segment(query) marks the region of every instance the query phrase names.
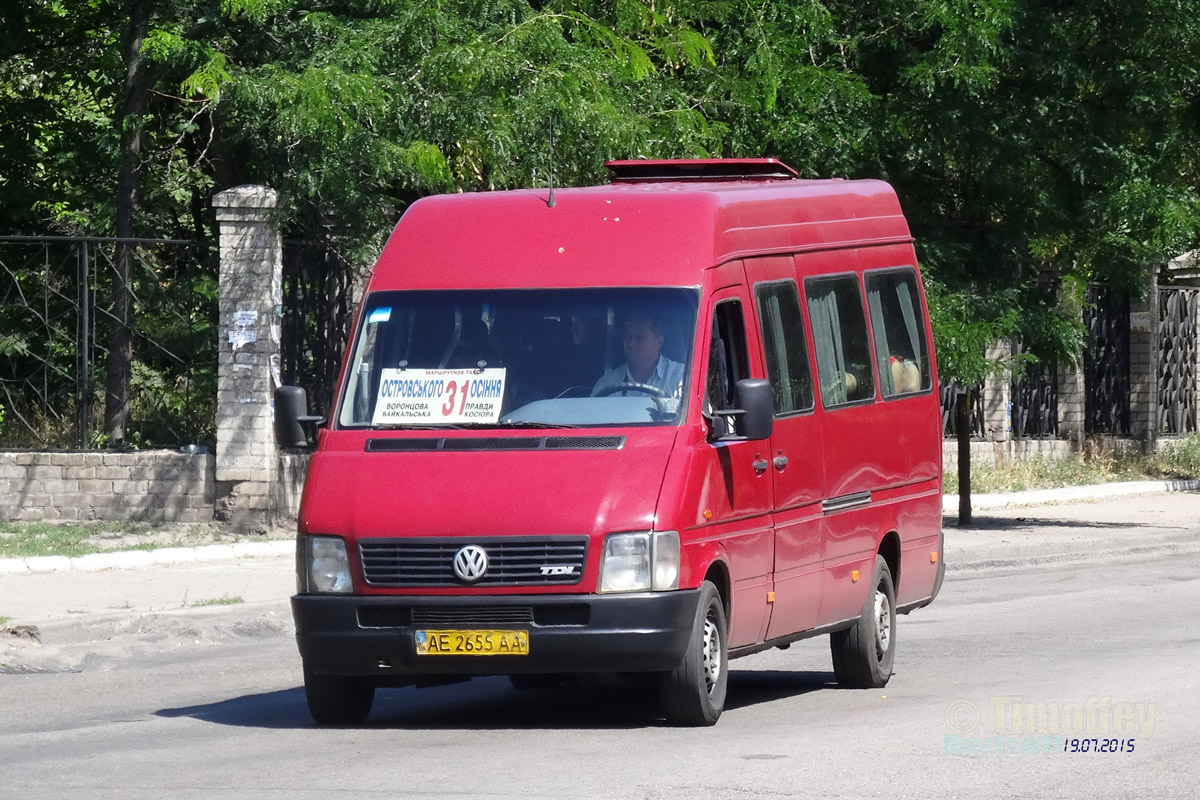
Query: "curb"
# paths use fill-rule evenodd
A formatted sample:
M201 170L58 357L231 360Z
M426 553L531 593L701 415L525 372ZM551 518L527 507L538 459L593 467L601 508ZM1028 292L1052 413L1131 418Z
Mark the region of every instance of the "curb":
M1133 558L1152 557L1170 554L1188 554L1200 552L1200 541L1164 541L1155 543L1103 549L1070 549L1037 553L1026 552L1007 556L998 555L1000 549L987 551L974 560L953 560L948 557L946 567L947 574L998 569L1034 566L1065 566L1081 562L1119 562Z
M1139 481L1067 487L1019 492L971 495L972 511L1018 506L1100 499L1122 496L1157 493L1192 491L1200 491L1200 480L1168 480L1164 481ZM959 499L958 495L943 495L942 513L957 513Z
M261 542L242 542L230 545L207 545L195 547L175 547L150 550L97 553L71 558L63 556L48 556L0 559L0 575L13 574L37 574L72 571L94 572L116 569L133 569L154 566L224 561L245 558L291 555L295 552L295 541L290 539Z
M106 641L126 635L179 632L187 639L202 636L189 627L189 623L218 622L221 633L243 633L251 635L261 631L265 620L271 620L271 627L277 628L281 635L293 635L294 631L288 599L261 601L221 607L184 607L135 612L113 612L75 619L64 618L31 623L38 643L42 645L75 645Z

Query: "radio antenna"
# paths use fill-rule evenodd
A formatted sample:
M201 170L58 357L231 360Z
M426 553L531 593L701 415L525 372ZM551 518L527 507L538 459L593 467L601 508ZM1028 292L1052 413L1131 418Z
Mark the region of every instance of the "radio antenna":
M554 164L553 160L554 142L553 115L550 115L549 120L549 192L547 202L547 206L551 208L555 207L556 203L554 195Z

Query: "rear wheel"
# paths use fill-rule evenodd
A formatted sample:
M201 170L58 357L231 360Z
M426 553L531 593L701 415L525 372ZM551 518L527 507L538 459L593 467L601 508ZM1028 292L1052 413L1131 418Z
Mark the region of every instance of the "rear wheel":
M727 688L727 653L726 636L727 626L724 609L719 593L713 583L705 581L702 587L689 645L682 663L674 671L660 674L660 697L668 720L676 724L692 726L709 726L715 724L723 711Z
M371 681L360 677L324 675L314 673L305 665L304 670L304 684L308 707L313 718L319 725L356 725L362 723L368 715L373 701L375 686Z
M880 688L886 685L891 675L894 661L896 621L895 614L895 590L890 570L885 559L877 554L873 574L873 591L869 593L859 619L848 629L830 634L830 640L834 671L839 685L849 688Z

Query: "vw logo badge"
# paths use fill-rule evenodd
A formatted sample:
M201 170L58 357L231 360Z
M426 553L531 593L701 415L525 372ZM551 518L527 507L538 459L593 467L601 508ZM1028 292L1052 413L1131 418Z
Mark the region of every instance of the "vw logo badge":
M488 556L484 549L475 545L469 545L460 549L455 556L453 563L453 571L462 581L471 582L478 580L486 573L488 566Z

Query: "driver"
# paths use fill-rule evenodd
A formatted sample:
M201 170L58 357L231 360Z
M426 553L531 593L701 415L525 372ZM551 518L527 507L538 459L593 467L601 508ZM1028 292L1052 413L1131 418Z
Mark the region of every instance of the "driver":
M647 314L635 314L626 319L623 329L623 351L627 359L625 363L605 373L596 383L591 393L595 397L605 390L628 383L649 385L662 392L666 397L677 398L681 396L684 365L660 354L664 339L660 322ZM631 394L630 390L610 392L617 395ZM646 394L633 389L632 395Z

